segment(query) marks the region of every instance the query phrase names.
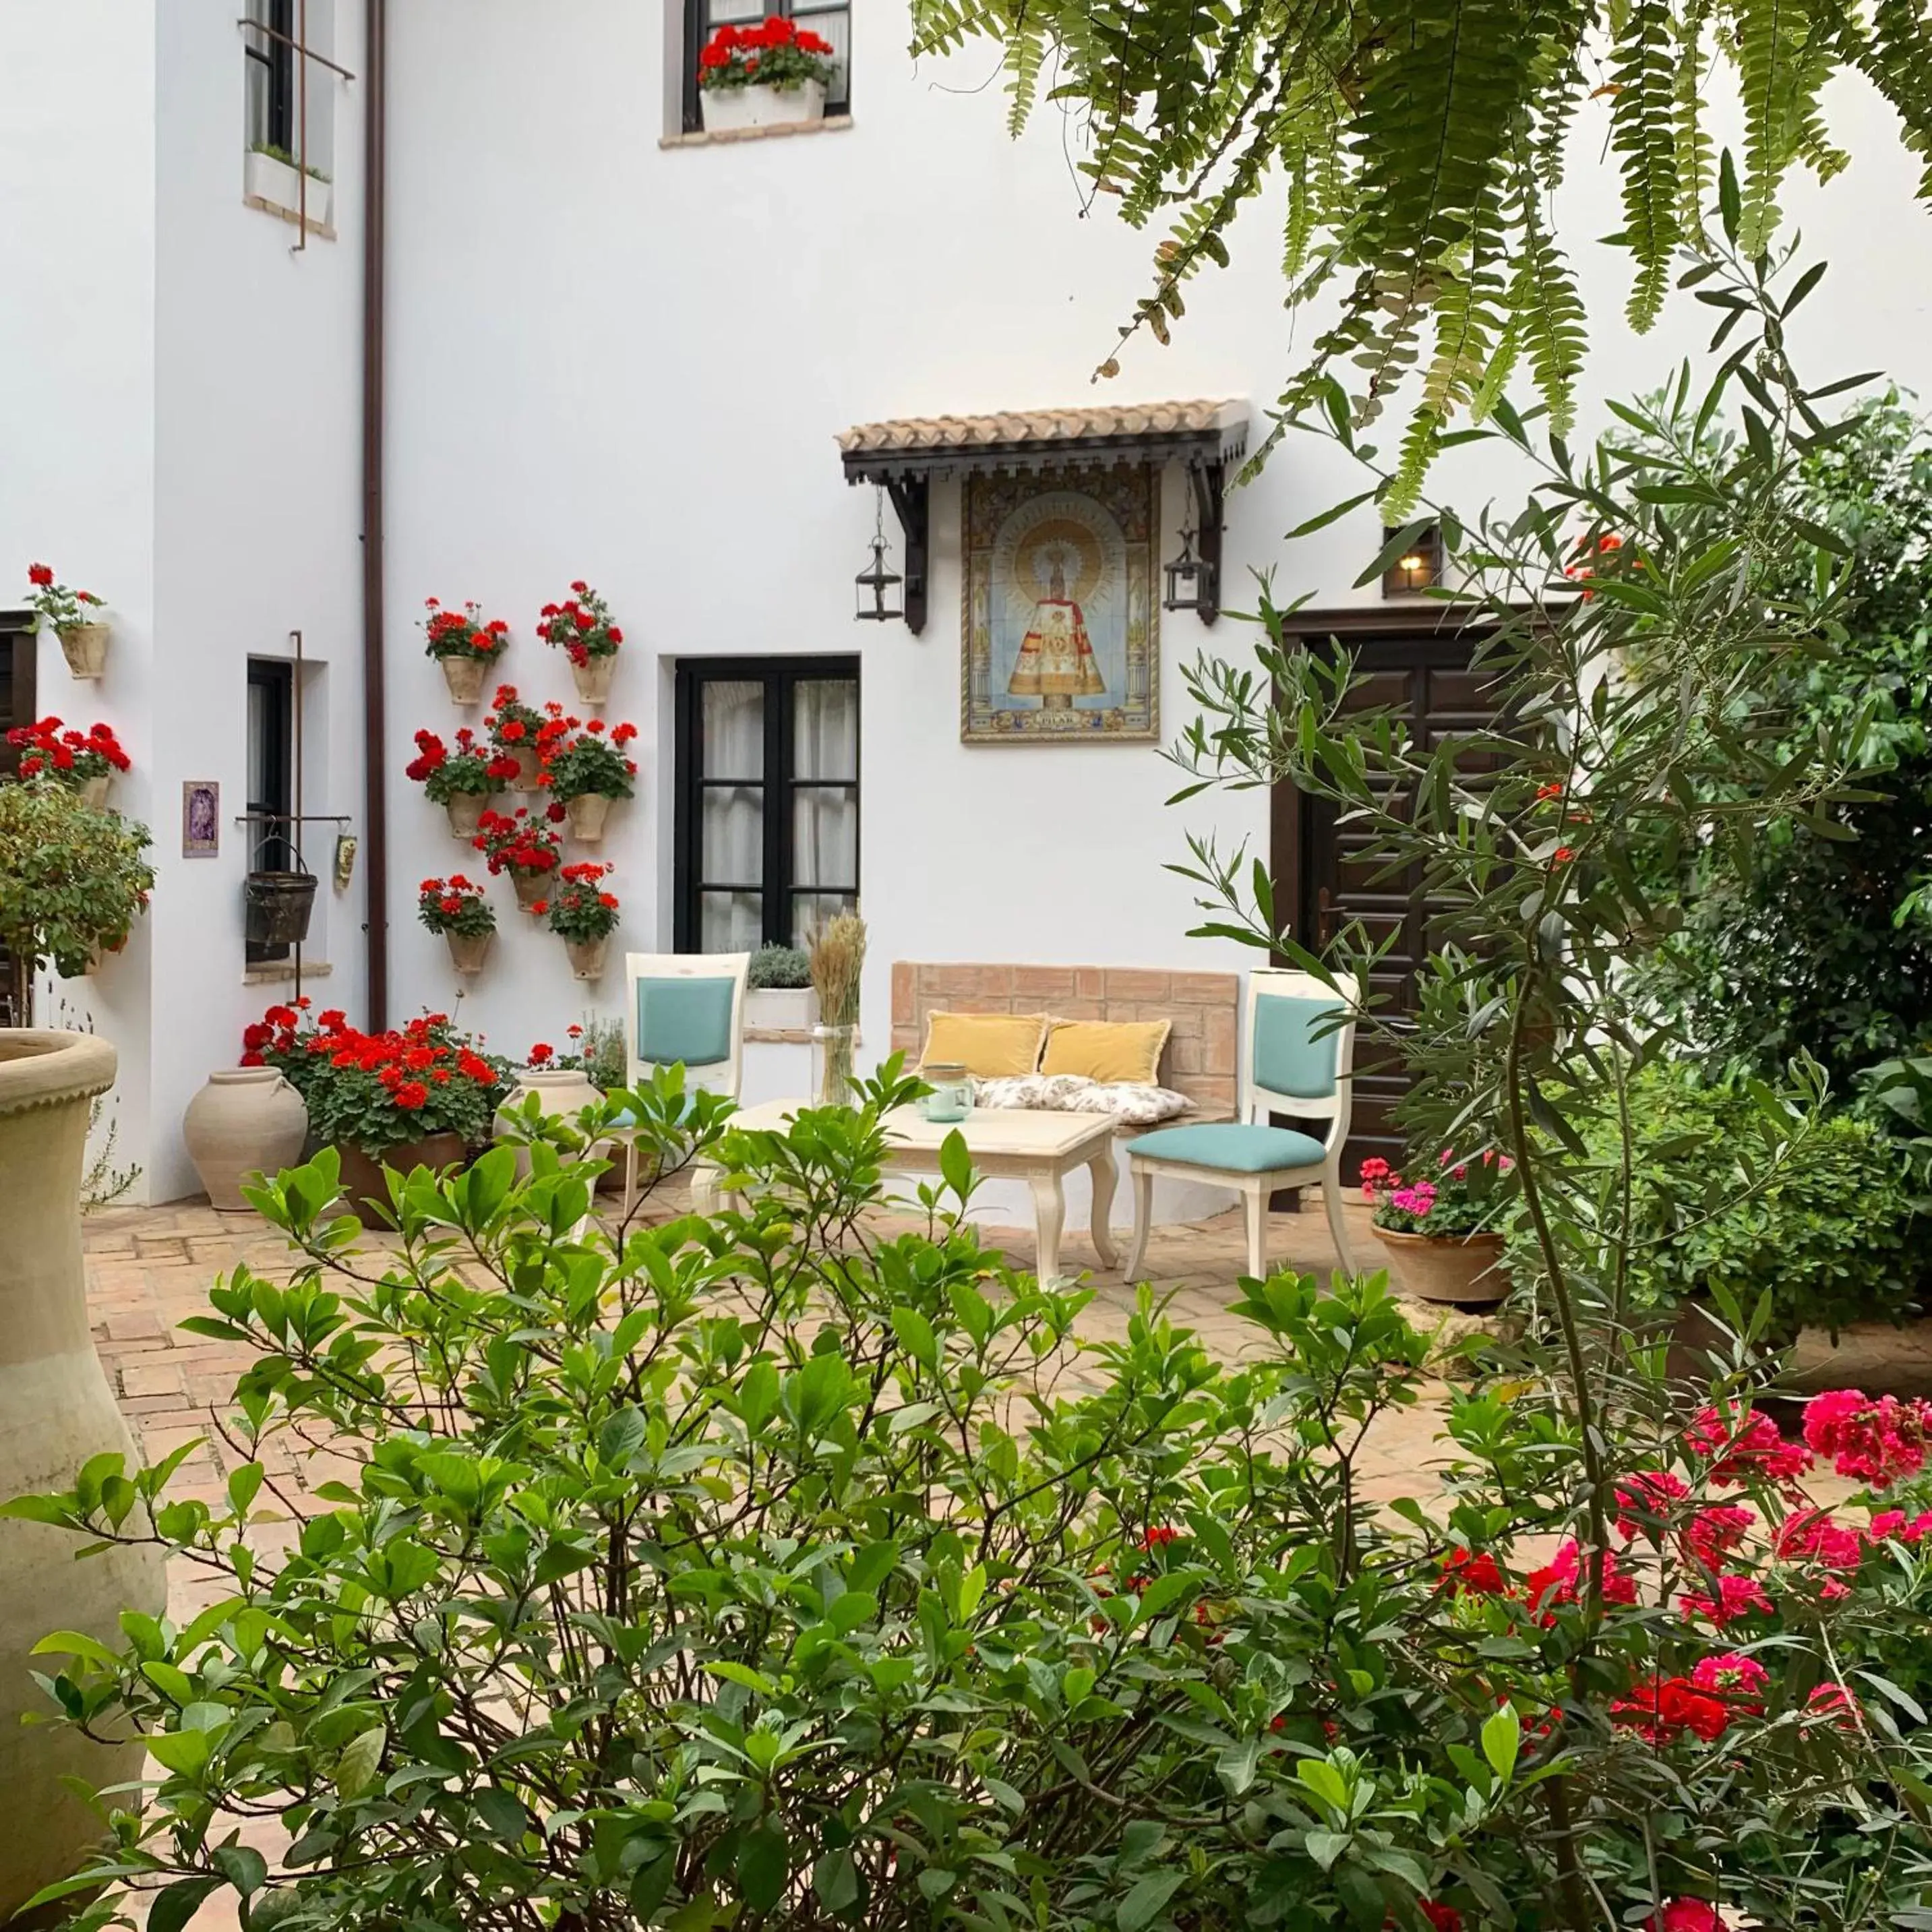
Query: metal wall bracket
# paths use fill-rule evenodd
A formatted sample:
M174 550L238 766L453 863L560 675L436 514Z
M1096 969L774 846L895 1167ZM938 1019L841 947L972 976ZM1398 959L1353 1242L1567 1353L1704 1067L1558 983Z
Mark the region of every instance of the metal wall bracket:
M1190 464L1186 473L1195 496L1197 553L1204 568L1202 597L1196 611L1202 624L1212 625L1220 615L1222 560L1226 466L1222 463Z
M920 474L886 478L884 483L903 532L905 553L902 592L904 620L909 631L916 635L922 632L927 616L927 590L929 566L929 477Z

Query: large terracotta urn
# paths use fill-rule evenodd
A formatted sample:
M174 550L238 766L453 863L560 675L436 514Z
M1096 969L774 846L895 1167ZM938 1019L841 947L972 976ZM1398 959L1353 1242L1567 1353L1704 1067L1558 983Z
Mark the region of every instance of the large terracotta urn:
M91 1340L85 1291L79 1198L92 1100L114 1083L116 1051L92 1034L3 1028L0 1030L0 1500L27 1492L70 1490L82 1464L103 1452L123 1454L131 1471L140 1460ZM28 1656L34 1642L58 1630L77 1630L119 1650L122 1610L160 1615L167 1600L164 1559L158 1549L114 1547L76 1561L82 1539L52 1526L0 1519L0 1924L39 1888L73 1872L104 1834L100 1820L62 1784L70 1777L97 1789L140 1778L145 1752L139 1738L104 1745L61 1724L22 1723L23 1712L45 1718L55 1708L31 1674L58 1667L57 1660Z
M494 1137L502 1140L506 1134L505 1112L520 1109L527 1095L538 1095L540 1110L544 1115L560 1118L572 1124L582 1108L602 1102L602 1094L580 1069L528 1068L518 1072L515 1084L500 1105L494 1124ZM586 1151L586 1158L609 1159L611 1154L611 1143L602 1141ZM518 1170L520 1176L527 1176L530 1168L527 1150L518 1148Z
M248 1207L240 1186L244 1177L258 1173L272 1177L300 1160L308 1126L307 1108L300 1096L277 1069L262 1066L216 1070L189 1103L183 1118L184 1137L191 1160L214 1208L232 1211Z

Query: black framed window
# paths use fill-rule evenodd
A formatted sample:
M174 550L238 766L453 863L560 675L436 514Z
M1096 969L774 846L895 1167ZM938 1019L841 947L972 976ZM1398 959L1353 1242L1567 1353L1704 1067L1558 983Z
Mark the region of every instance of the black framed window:
M248 98L248 140L250 148L272 147L293 155L299 138L296 124L293 38L296 32L295 0L248 0L247 20L270 31L245 32L244 38Z
M685 660L676 668L674 944L680 951L724 952L754 949L762 943L799 944L832 914L856 907L860 811L859 658L843 656Z
M248 668L246 833L248 870L288 872L296 869L296 829L292 820L292 668L287 662L250 659ZM251 964L283 960L290 956L287 945L262 946L250 940L246 946L246 960Z
M754 25L772 15L790 17L824 38L834 49L835 72L828 91L825 110L827 114L848 114L850 109L850 0L682 0L686 18L683 124L686 132L696 132L703 126L698 82L698 61L700 52L717 28L723 25Z

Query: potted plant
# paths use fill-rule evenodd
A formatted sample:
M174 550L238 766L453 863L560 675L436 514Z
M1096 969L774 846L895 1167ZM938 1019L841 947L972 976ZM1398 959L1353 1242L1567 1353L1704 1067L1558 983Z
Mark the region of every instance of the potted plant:
M604 720L594 718L580 729L580 720L564 716L560 705L547 705L549 718L539 730L536 742L542 783L565 808L572 836L584 842L600 842L611 802L632 796L635 763L624 755L624 748L638 736L634 725L620 722L607 733Z
M28 576L32 587L28 603L42 628L52 628L57 636L71 674L78 680L95 680L103 676L111 631L105 620L94 614L104 608L102 599L87 590L74 590L56 582L52 567L38 562L30 566Z
M810 938L808 952L811 975L821 1017L811 1030L818 1071L815 1086L820 1106L830 1106L850 1105L854 1090L854 1061L863 964L868 939L865 922L855 912L837 914Z
M754 952L748 970L746 1012L746 1027L776 1031L808 1031L818 1020L818 998L813 986L810 957L802 948L771 943Z
M519 903L528 908L544 898L550 878L562 864L560 841L551 824L532 817L526 808L518 808L512 815L486 809L482 815L474 846L484 853L492 875L509 873ZM564 808L554 804L548 810L560 820Z
M520 700L516 687L506 683L497 687L484 724L487 734L500 754L514 762L517 774L509 781L512 788L526 791L536 789L541 782L538 734L545 722L545 716Z
M462 706L479 702L485 676L506 649L508 640L508 625L500 620L483 620L479 606L471 602L460 611L442 608L434 597L424 599L428 615L422 621L426 638L426 652L440 663L452 700Z
M557 889L547 898L537 900L528 908L533 916L545 917L550 929L562 938L575 975L580 980L596 980L603 976L608 937L619 923L620 902L615 895L602 890L601 881L616 868L608 863L579 862L562 867Z
M406 776L423 784L429 801L444 806L453 836L472 843L483 813L493 793L517 776L520 768L514 758L479 742L469 727L456 730L453 749L426 729L414 734L418 754L406 768Z
M1426 1160L1408 1163L1422 1170L1420 1178L1408 1181L1379 1157L1364 1160L1360 1172L1363 1194L1376 1204L1372 1225L1389 1254L1392 1271L1404 1289L1430 1301L1462 1304L1490 1304L1502 1300L1510 1290L1510 1278L1502 1264L1505 1237L1499 1223L1510 1190L1513 1161L1491 1150L1466 1159L1445 1148L1432 1166Z
M494 1130L496 1138L532 1138L530 1130L538 1118L559 1118L572 1124L585 1107L600 1104L604 1094L581 1049L560 1054L549 1043L541 1042L532 1045L523 1066L514 1073L514 1084L497 1109ZM584 1158L608 1159L613 1144L607 1139L572 1150ZM518 1174L528 1174L531 1164L527 1153L519 1150L518 1166ZM620 1030L617 1087L624 1084ZM574 1042L584 1036L584 1028L574 1025L569 1030Z
M599 594L580 579L571 585L572 595L560 604L546 604L540 615L538 634L549 644L562 649L569 659L579 700L588 706L602 705L608 698L618 650L623 640L622 629L610 622L608 606Z
M774 16L758 24L721 26L700 53L698 80L705 129L710 133L814 122L822 118L827 88L835 72L832 44L787 17Z
M50 716L30 725L14 728L8 733L8 743L21 751L18 775L25 780L45 776L77 791L84 802L98 809L104 806L114 773L130 770L130 762L110 726L97 721L86 733L63 726L61 718Z
M289 1026L277 1025L270 1040L256 1049L263 1063L281 1070L305 1101L311 1132L318 1142L338 1149L345 1204L368 1226L386 1226L380 1210L388 1201L382 1168L447 1168L489 1142L494 1110L505 1085L501 1064L482 1056L443 1013L429 1013L398 1028L368 1034L350 1026L340 1010L326 1012L310 1025L304 1003Z
M253 144L244 157L244 193L293 215L305 213L308 220L320 227L327 226L332 207L332 177L314 165L302 164L290 152L266 142ZM305 197L302 177L307 176Z
M496 926L496 914L480 886L458 873L447 879L428 878L419 884L418 920L430 932L445 937L454 968L459 974L473 974L482 971Z
M101 954L120 950L155 883L146 854L152 839L145 824L86 805L76 791L44 777L0 784L0 945L22 972L48 961L64 977L85 976Z

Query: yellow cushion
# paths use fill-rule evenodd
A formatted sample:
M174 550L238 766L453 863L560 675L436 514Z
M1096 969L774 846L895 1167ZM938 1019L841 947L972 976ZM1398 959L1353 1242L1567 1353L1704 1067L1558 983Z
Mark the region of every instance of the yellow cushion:
M930 1014L922 1065L956 1063L976 1078L994 1078L1034 1074L1036 1070L1048 1024L1046 1015L973 1014L938 1012Z
M1156 1084L1160 1059L1172 1028L1171 1020L1112 1023L1052 1021L1041 1070L1042 1073L1079 1075L1104 1083Z

